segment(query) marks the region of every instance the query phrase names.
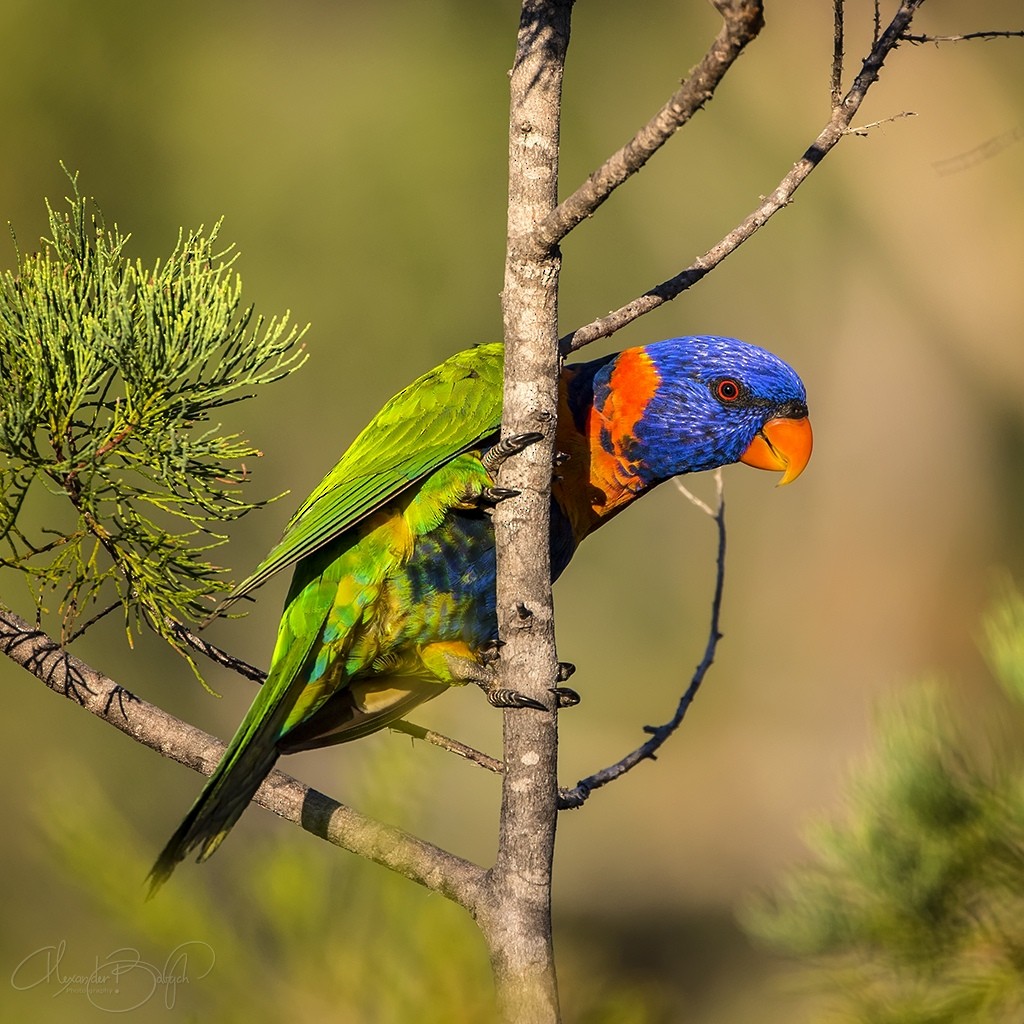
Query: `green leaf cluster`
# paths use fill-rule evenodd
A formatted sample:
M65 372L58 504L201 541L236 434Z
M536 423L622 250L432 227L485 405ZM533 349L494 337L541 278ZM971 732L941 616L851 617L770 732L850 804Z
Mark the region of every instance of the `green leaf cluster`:
M208 553L226 539L216 528L267 503L242 497L248 460L260 455L242 436L225 432L213 418L222 408L287 375L302 363L301 330L290 324L288 314L266 320L244 305L232 247L217 247L220 221L209 231L181 232L170 256L148 267L124 254L129 236L106 224L98 210L78 193L77 176L69 176L74 191L63 211L48 205L49 231L37 252L17 252L17 269L0 275L0 566L18 569L28 577L40 618L48 610L59 617L63 641L73 639L87 610L124 608L129 632L142 619L175 644L169 620L206 618L210 598L230 587Z
M837 1019L886 1024L1015 1024L1024 1019L1024 757L1020 756L1024 727L1019 707L1010 707L979 743L978 729L958 722L953 702L932 684L912 690L881 716L877 745L849 781L844 818L818 823L808 837L814 860L791 873L782 886L747 909L744 922L755 935L806 960L811 981L833 993ZM1001 685L1019 703L1024 701L1024 598L1009 590L985 618L986 646ZM998 738L1000 730L1014 734L1008 744Z

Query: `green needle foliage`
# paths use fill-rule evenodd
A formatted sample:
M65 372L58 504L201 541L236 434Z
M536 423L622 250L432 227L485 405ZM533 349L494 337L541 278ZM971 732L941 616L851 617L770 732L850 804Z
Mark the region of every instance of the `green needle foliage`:
M845 819L820 823L809 836L814 861L792 873L778 892L748 909L745 922L754 934L811 962L810 981L834 993L838 1019L873 1024L1017 1024L1024 1019L1024 758L1021 753L1024 725L1018 707L1011 707L980 743L978 730L955 726L956 712L934 686L913 691L882 717L877 746L850 781ZM1019 704L1024 702L1024 598L1011 590L990 611L985 622L986 645L1000 685Z
M68 642L101 614L123 607L129 637L143 620L180 650L171 627L175 619L201 620L211 613L210 599L231 587L207 553L226 539L217 529L266 503L242 498L247 460L260 454L237 434L224 434L212 418L223 407L251 396L255 389L286 376L303 362L299 331L286 315L265 320L243 305L231 247L217 248L218 223L211 231L181 232L170 256L148 268L124 255L128 236L106 223L78 192L77 175L69 176L73 191L62 213L48 205L49 233L36 253L17 253L17 270L0 273L0 566L20 570L28 579L40 620L48 612L59 619L61 639Z

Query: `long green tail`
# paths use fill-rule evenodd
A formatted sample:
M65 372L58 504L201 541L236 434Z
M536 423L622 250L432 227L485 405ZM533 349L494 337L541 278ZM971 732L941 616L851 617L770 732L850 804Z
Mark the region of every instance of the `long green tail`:
M160 854L148 876L151 897L170 876L177 864L198 848L197 862L204 861L214 852L244 811L280 755L275 744L278 722L266 718L254 728L245 720L197 799Z
M148 877L151 897L169 877L178 863L198 848L197 862L210 857L242 814L279 757L277 744L284 724L297 696L306 684L294 669L302 662L307 645L296 644L288 657L274 667L229 744L227 749L195 802L160 854Z

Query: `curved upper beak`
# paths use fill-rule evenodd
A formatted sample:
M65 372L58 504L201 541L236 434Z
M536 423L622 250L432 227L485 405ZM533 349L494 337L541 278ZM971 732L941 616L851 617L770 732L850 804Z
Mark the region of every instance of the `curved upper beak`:
M741 457L740 462L757 468L784 472L779 485L790 483L800 475L810 459L813 443L812 432L808 416L798 418L778 417L768 421L755 437Z

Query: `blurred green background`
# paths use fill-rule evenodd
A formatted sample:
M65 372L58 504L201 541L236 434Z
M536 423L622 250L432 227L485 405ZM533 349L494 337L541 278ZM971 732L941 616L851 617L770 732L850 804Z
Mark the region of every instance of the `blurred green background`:
M800 822L834 803L848 760L865 746L876 698L934 670L956 681L967 709L999 704L976 647L977 620L998 567L1024 577L1024 344L1024 69L1019 41L899 48L857 121L917 113L843 142L770 226L693 291L587 354L686 332L732 333L772 348L799 369L810 395L817 454L799 484L776 492L769 474L728 470L729 560L721 655L681 734L658 758L560 820L555 907L567 1021L809 1021L813 1002L785 983L782 963L750 945L733 921L733 906L801 855ZM277 538L287 516L384 399L451 352L501 332L507 88L519 7L508 3L139 3L0 0L0 93L5 97L0 212L28 250L45 227L44 196L61 201L63 159L144 261L170 252L179 229L227 217L221 238L238 243L247 300L311 323L308 367L231 415L264 452L253 487L294 494L239 525L223 557L243 576ZM41 1021L107 1019L81 992L14 985L16 965L39 948L66 942L63 974L84 974L122 945L158 966L180 942L206 943L218 959L206 977L197 958L168 1008L166 985L140 1001L132 1019L487 1020L486 957L470 923L440 900L253 810L209 866L182 870L154 904L143 904L142 875L199 788L199 779L55 698L13 666L0 663L4 754L0 1016ZM832 5L768 3L767 28L683 135L566 242L561 316L565 331L629 300L706 250L776 184L827 120ZM556 590L560 653L577 664L583 705L562 717L562 776L569 784L642 740L641 725L667 719L704 646L714 555L713 527L667 486L590 541ZM562 192L570 190L662 103L718 30L708 3L578 4L565 89ZM383 734L353 746L289 759L283 767L337 796L485 863L493 856L499 798L496 780L436 751ZM226 737L251 700L251 684L210 670L221 702L205 694L182 662L145 638L130 652L116 624L104 622L75 646L79 654L145 698ZM496 752L501 718L474 692L456 692L422 710L416 720ZM267 664L286 580L269 583L248 618L217 627L211 638L252 662ZM931 2L917 27L937 33L1020 26L1019 2ZM870 42L871 4L848 2L850 68ZM13 575L0 582L3 600L25 609L23 584Z

